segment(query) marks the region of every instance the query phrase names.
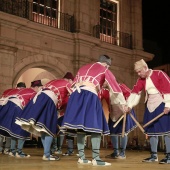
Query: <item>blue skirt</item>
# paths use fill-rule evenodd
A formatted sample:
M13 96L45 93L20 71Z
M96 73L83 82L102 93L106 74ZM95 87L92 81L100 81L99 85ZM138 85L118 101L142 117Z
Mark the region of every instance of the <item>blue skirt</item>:
M65 116L62 116L58 118L58 126L60 126L61 127L64 117Z
M30 138L30 133L22 129L21 128L19 125L15 124L15 121L16 117L20 116L23 110L14 103L10 101L8 101L6 105L2 106L0 109L0 134L7 137L11 136L16 138L29 140Z
M118 123L116 127L113 127L116 122L113 122L109 117L109 123L108 121L110 131L110 135L120 135L118 136L122 135L123 119ZM137 127L136 123L135 123L129 114L127 114L126 117L125 132L126 136L127 135L133 130ZM133 111L133 108L131 112L134 117L136 117L134 110Z
M81 92L79 93L76 91L72 93L69 99L63 121L62 128L80 130L82 130L86 132L90 132L100 133L105 135L109 134L109 128L105 118L101 103L97 95L89 91L81 89Z
M144 128L147 135L149 136L156 135L160 136L170 134L170 111L169 113L164 115L149 125ZM144 118L143 123L145 124L163 112L165 104L163 103L161 103L152 113L150 112L149 111L147 107L144 114Z
M62 123L64 116L60 116L62 117L59 117L57 122L58 122L57 130L57 134L61 134L60 135L64 133L61 131L60 130L61 125L62 127Z
M53 101L49 96L44 93L40 93L42 94L38 95L37 99L35 103L33 103L33 99L31 100L23 110L22 115L16 119L18 120L22 123L26 122L28 125L30 121L32 121L34 122L34 126L32 126L34 128L34 132L30 127L30 132L36 135L37 135L37 133L45 132L51 136L53 137L56 135L57 131L57 110L56 106ZM24 126L21 125L22 129ZM39 131L36 133L37 129ZM29 131L29 127L27 130ZM31 124L29 125L31 126Z

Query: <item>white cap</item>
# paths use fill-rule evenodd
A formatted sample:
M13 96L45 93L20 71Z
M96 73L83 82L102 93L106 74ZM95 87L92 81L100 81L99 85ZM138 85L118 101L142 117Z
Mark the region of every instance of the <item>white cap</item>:
M134 66L134 70L137 71L141 70L142 68L146 66L147 67L148 67L146 63L142 58L141 60L140 60L136 62L135 62Z

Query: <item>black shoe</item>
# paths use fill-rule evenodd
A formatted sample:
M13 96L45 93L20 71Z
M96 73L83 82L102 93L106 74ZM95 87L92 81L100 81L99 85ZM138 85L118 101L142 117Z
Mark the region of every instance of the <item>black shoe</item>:
M47 158L44 154L42 158L42 159L48 161L59 161L60 159L60 157L59 156L55 156L51 155L48 157Z
M158 157L157 156L151 155L151 157L147 158L142 160L142 162L157 162L158 161Z
M29 158L30 156L30 155L23 153L25 152L20 151L18 152L16 152L16 157L21 158Z
M166 154L166 157L159 162L159 164L170 164L170 153Z
M119 155L118 153L112 153L112 154L105 156L105 158L116 159L118 159Z
M61 155L65 156L70 156L74 154L74 152L67 152Z

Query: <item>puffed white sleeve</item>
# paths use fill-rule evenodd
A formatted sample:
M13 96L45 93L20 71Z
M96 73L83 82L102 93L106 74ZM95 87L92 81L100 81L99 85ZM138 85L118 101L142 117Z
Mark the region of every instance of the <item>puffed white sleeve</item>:
M165 106L166 107L170 108L170 94L164 94L164 98Z
M139 102L141 97L141 93L137 94L138 93L131 93L127 100L127 106L131 108L135 107Z

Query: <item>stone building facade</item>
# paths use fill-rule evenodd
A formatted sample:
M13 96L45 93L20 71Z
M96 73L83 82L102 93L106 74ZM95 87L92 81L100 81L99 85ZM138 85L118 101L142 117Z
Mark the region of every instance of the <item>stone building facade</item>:
M57 5L56 9L57 17L52 18L52 15L47 17L43 14L36 11L36 8L40 7L41 0L27 0L29 10L22 9L27 12L26 17L21 14L21 7L18 13L11 13L12 8L11 0L6 0L11 10L7 9L7 6L0 7L0 94L7 88L15 87L20 77L30 68L40 68L47 71L46 77L50 73L56 78L61 77L68 71L72 72L74 74L83 65L90 62L97 61L98 57L103 54L106 54L112 58L112 65L110 68L120 83L124 83L131 88L136 81L137 77L133 69L134 62L143 58L146 62L152 60L153 55L144 51L143 49L142 30L142 0L64 0L52 1ZM112 29L117 33L113 35L101 32L101 8L104 8L106 3L108 4L113 3L116 8L115 12L116 19L113 19L116 23ZM140 122L142 121L144 107L143 100L136 108L137 117ZM121 42L125 44L127 43L126 36L122 35L129 35L131 38L128 45L121 45ZM144 140L138 128L133 133L133 135L139 135ZM73 17L63 19L61 15L65 17L69 15ZM50 21L50 25L46 23L48 19ZM13 4L15 7L16 12L16 4ZM57 27L55 24L61 25ZM45 77L38 77L41 78L47 78ZM100 4L103 2L103 6ZM108 16L102 16L103 18ZM61 18L63 22L61 23ZM41 16L42 22L40 19Z

